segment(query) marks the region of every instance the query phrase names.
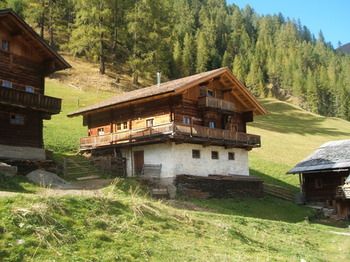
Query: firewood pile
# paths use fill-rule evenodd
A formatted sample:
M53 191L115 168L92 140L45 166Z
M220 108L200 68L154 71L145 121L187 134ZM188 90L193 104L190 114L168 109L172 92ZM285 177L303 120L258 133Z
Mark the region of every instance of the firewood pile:
M175 181L178 193L185 196L190 197L202 199L213 198L221 198L244 197L263 197L263 181L257 177L247 176L242 176L234 175L230 176L210 175L206 177L202 176L178 175Z

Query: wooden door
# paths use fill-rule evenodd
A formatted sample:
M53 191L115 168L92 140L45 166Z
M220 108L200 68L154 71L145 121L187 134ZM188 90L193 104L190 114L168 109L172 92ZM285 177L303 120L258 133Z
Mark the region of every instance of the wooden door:
M136 175L140 175L142 171L144 163L144 151L135 151L134 154L134 167L135 173Z

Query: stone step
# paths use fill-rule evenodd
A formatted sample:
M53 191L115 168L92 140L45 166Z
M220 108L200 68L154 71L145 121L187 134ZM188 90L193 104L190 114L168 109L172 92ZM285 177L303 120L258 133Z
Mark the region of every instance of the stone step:
M101 177L96 175L92 175L90 176L80 177L76 178L76 180L81 181L87 180L91 180L100 178Z

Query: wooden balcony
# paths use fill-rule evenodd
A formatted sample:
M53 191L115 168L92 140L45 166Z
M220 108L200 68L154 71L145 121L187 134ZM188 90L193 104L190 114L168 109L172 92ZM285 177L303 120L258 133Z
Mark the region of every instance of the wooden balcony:
M236 108L234 104L234 103L220 99L206 96L207 97L203 97L199 98L198 102L198 106L202 108L212 108L224 111L234 112L238 110Z
M178 123L168 123L166 124L135 130L130 130L98 136L93 136L85 137L80 139L80 146L81 150L86 150L115 145L121 145L129 143L148 142L153 142L158 138L168 138L176 141L180 141L198 143L202 143L235 147L250 148L261 147L260 136L220 129L214 129L202 126L195 125L191 126Z
M30 108L36 110L45 112L51 114L58 114L61 109L61 99L51 97L39 94L34 94L14 89L0 87L0 104L4 104L26 108Z

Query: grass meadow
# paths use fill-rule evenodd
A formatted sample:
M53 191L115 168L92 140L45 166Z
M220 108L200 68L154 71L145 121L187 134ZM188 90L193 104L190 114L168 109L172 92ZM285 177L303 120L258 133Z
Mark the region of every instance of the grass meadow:
M5 178L0 174L0 190L20 192L16 196L0 197L0 261L302 261L350 261L350 236L342 235L333 232L349 233L348 223L322 220L312 209L268 196L260 199L212 199L208 200L180 199L168 201L152 200L134 179L118 179L100 194L93 197L81 196L58 196L54 197L44 193L23 178ZM253 150L250 154L251 174L259 176L266 181L284 186L297 191L298 185L298 177L284 175L294 164L305 157L321 144L329 140L346 138L350 132L350 123L339 119L322 117L308 113L292 105L271 99L260 100L269 112L266 116L257 117L255 122L249 126L248 132L262 136L262 148ZM79 137L86 135L86 127L82 127L82 118L67 118L66 114L82 106L91 104L111 96L111 92L84 91L61 84L54 80L47 80L47 94L63 98L62 113L45 122L44 134L46 147L58 154L74 154L77 150Z

